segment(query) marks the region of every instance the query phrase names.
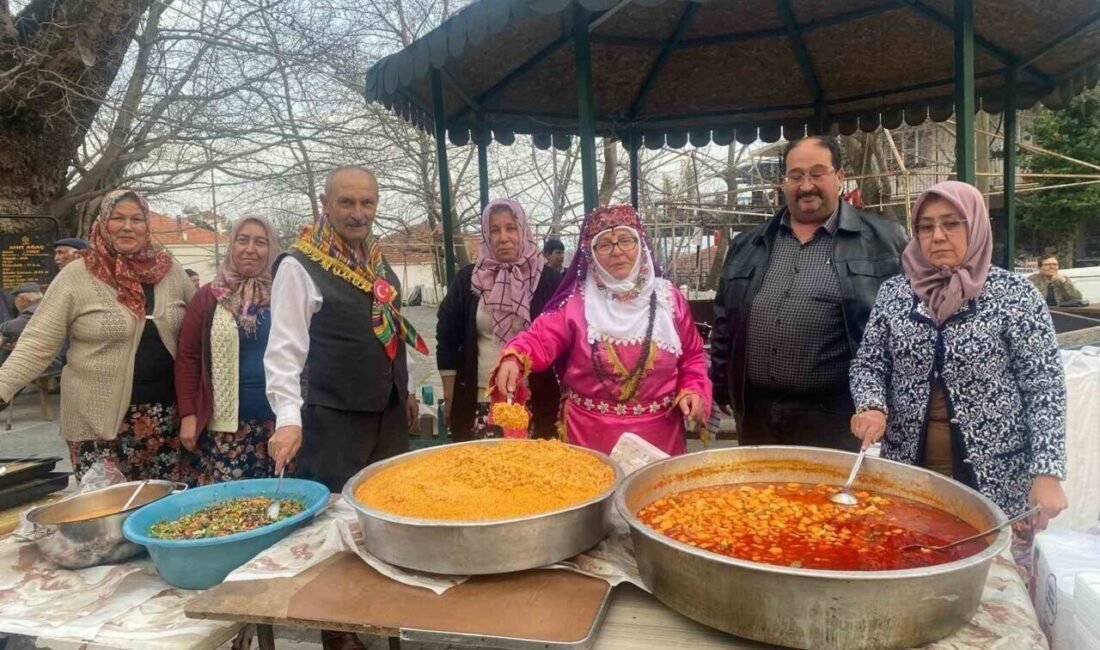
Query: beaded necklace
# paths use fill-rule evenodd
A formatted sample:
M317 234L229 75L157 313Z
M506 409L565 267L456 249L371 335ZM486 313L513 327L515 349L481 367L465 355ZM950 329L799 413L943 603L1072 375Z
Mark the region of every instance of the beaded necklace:
M599 356L599 341L594 341L590 343L593 368L598 379L611 395L615 395L618 386L619 401L628 401L634 398L640 386L642 377L653 353L654 347L652 339L657 305L657 297L655 292L650 296L648 312L648 320L645 336L642 342L643 350L633 368L619 376L606 368ZM607 343L605 347L609 356L614 355L613 344Z

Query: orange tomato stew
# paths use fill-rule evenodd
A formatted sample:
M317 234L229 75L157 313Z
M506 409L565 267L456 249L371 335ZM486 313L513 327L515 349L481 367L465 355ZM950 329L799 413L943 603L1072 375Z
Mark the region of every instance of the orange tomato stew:
M951 514L911 500L864 491L855 492L860 505L844 507L829 501L837 486L796 483L748 483L692 489L659 499L639 511L638 517L651 528L677 541L735 558L776 565L829 570L895 570L942 564L978 553L987 546L981 539L944 551L917 550L899 551L907 544L943 545L977 533L974 527Z

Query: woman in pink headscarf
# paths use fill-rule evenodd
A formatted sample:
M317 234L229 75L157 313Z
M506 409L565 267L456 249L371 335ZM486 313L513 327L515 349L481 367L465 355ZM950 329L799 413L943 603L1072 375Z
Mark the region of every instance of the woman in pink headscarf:
M180 472L188 482L201 484L272 476L273 464L266 447L276 420L267 399L263 359L271 327L270 305L273 263L279 252L278 237L271 223L264 217L246 216L236 221L230 233L230 248L213 281L200 288L189 303L182 324L175 367L175 385L181 420L180 443L191 453Z
M904 274L888 280L881 288L851 372L851 389L857 409L851 430L867 446L881 439L883 457L929 468L972 486L998 504L1010 518L1037 504L1042 510L1027 522L1026 530L1040 530L1067 505L1061 484L1066 472L1065 439L1066 393L1061 359L1052 322L1042 296L1025 277L991 266L992 234L983 195L971 185L950 180L933 186L919 197L913 208L913 238L902 256Z
M527 329L543 309L561 281L561 275L545 263L523 209L516 201L497 199L488 204L482 214L478 261L458 272L438 310L436 355L438 368L443 382L445 418L454 440L463 441L493 436L494 432L487 424L489 406L488 377L503 344L514 335ZM559 398L557 382L552 372L545 372L533 377L531 403L533 433L538 437L552 437Z

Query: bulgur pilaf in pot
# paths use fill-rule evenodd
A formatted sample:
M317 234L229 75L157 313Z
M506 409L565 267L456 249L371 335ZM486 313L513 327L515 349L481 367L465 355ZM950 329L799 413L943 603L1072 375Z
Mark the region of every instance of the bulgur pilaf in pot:
M615 482L615 469L595 456L557 441L539 440L503 440L496 444L461 445L422 455L386 468L371 476L356 487L355 496L365 506L399 516L440 520L481 521L528 516L565 508L591 500L608 490Z

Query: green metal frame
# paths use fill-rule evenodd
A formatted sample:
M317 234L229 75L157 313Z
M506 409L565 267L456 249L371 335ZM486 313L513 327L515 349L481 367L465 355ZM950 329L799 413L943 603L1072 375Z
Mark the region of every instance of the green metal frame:
M451 191L446 144L446 118L442 87L442 79L439 69L432 68L431 73L434 125L439 183L441 216L443 224L444 260L444 272L447 285L451 284L455 274L454 225L452 218Z
M956 150L956 167L958 180L973 184L975 180L975 142L974 138L975 118L974 45L974 23L973 0L955 0L954 5L955 16L954 27Z
M592 13L579 4L574 4L573 25L577 82L578 114L584 208L587 214L597 207L598 196L595 154L595 125L596 105L592 84L591 57L588 27Z
M789 0L778 0L778 8L785 26L789 41L794 52L813 102L815 119L815 132L819 134L825 131L826 112L825 107L824 94L818 76L814 68L812 59L806 46Z
M487 145L482 141L476 142L477 150L478 167L479 177L479 202L483 212L489 203L489 193L490 189L489 182L487 150Z
M1006 74L1006 88L1003 123L1003 204L1006 221L1005 262L1004 268L1010 271L1014 270L1016 257L1016 195L1017 145L1017 125L1016 92L1017 74L1015 68L1010 68Z
M637 133L632 132L627 136L626 145L629 163L629 178L630 200L631 205L636 209L639 207L639 158L641 141Z

